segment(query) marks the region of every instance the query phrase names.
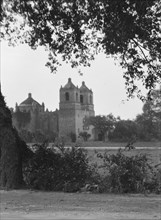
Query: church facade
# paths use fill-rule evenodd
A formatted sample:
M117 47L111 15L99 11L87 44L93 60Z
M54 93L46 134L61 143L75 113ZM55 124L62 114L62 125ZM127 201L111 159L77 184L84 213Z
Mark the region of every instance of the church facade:
M89 139L93 140L95 135L93 126L87 126L85 123L86 118L95 115L93 101L93 94L92 90L87 87L83 81L80 87L74 85L70 77L65 86L61 86L59 93L59 110L51 111L45 110L45 106L44 103L40 104L35 100L32 97L31 93L28 94L28 98L18 105L17 103L15 108L12 112L13 124L17 129L19 131L25 130L34 133L38 131L45 135L53 133L59 137L64 137L67 141L71 139L74 134L77 139L81 133L84 132L88 133Z

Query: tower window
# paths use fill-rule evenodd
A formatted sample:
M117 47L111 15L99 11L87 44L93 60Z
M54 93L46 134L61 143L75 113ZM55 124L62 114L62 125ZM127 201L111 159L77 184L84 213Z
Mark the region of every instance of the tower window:
M83 103L83 95L80 95L80 102Z
M69 101L69 93L67 91L65 94L65 100L68 101Z
M78 101L78 93L76 93L76 101Z
M90 104L92 104L92 95L90 95Z

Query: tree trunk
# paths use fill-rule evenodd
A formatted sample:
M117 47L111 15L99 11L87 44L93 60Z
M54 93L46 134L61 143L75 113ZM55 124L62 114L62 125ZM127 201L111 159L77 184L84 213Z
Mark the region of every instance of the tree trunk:
M19 137L17 131L13 128L12 123L12 118L10 110L8 108L5 103L4 98L0 90L0 186L1 188L12 189L19 188L24 184L23 180L22 169L22 164L23 158L27 155L26 152L30 152L29 151L26 145Z

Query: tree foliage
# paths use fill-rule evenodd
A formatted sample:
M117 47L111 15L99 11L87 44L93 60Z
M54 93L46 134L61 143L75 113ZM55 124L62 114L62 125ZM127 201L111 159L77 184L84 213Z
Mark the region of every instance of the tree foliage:
M2 38L8 39L11 44L19 41L28 44L31 48L36 49L39 45L44 46L49 52L49 59L46 65L51 68L51 71L55 71L59 65L60 59L66 62L70 62L72 67L85 66L89 66L92 59L100 52L104 52L107 56L111 55L118 58L122 67L124 68L124 77L126 81L127 91L130 96L137 90L137 80L141 81L150 94L151 90L161 79L161 24L161 9L160 0L95 0L68 0L48 0L44 1L34 0L17 0L11 1L7 0L3 0L2 8L3 10L1 17L3 29L1 35Z
M24 178L27 185L32 188L42 190L49 190L73 192L77 191L83 186L84 186L87 180L91 174L90 167L88 163L88 159L86 151L83 149L74 147L70 148L64 148L64 146L58 145L53 148L54 149L49 148L45 143L41 145L35 145L36 149L32 158L30 158L24 167Z
M134 121L130 120L120 120L115 123L115 127L111 133L110 131L109 138L112 141L119 141L128 142L134 140L137 136L137 125Z
M105 137L107 133L108 132L114 128L115 121L116 121L115 117L111 114L110 114L106 116L103 116L99 115L90 117L86 119L85 123L88 125L93 125L98 134L100 134L103 140L105 140Z
M121 150L120 148L116 154L109 154L106 151L103 155L98 153L98 157L102 159L103 160L103 164L102 166L109 172L108 183L107 185L106 180L104 178L103 183L105 181L106 185L102 183L101 185L103 186L102 190L105 191L115 192L120 193L145 193L145 191L154 192L160 193L160 181L157 177L157 173L158 171L150 164L149 159L146 154L139 154L128 156L126 154L125 150Z
M137 117L133 120L123 120L120 118L115 118L115 117L111 115L105 116L100 116L92 117L88 119L88 123L93 124L96 129L100 133L103 135L108 131L108 139L111 141L121 141L125 142L134 141L138 140L143 141L161 140L161 89L156 89L158 90L153 90L152 93L151 99L144 102L143 109L143 113L136 116Z
M135 122L137 123L139 140L140 139L145 140L160 139L161 141L161 90L154 90L152 94L152 99L147 101L146 101L143 107L143 113L139 115L137 115Z
M84 131L85 132L81 132L80 131L79 136L83 138L84 141L88 141L88 140L90 137L91 136L88 132Z

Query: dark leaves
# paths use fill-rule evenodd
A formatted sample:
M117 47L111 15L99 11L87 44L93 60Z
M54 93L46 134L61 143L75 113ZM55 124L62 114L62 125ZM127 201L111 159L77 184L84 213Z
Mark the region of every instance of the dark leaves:
M161 40L161 19L160 15L161 11L160 0L148 0L144 1L140 0L107 0L109 1L99 0L95 1L91 0L85 0L67 1L63 0L29 1L20 0L12 1L4 0L3 21L2 20L3 29L1 37L6 38L12 43L19 40L28 44L34 49L41 45L46 47L52 55L53 61L50 59L47 65L53 71L57 70L60 60L71 63L72 67L88 66L98 52L102 51L108 55L113 55L119 59L121 65L125 70L124 76L126 80L127 91L130 97L136 90L136 82L139 80L150 91L161 79L161 48L160 44ZM17 26L20 16L25 18L21 25L21 32Z

